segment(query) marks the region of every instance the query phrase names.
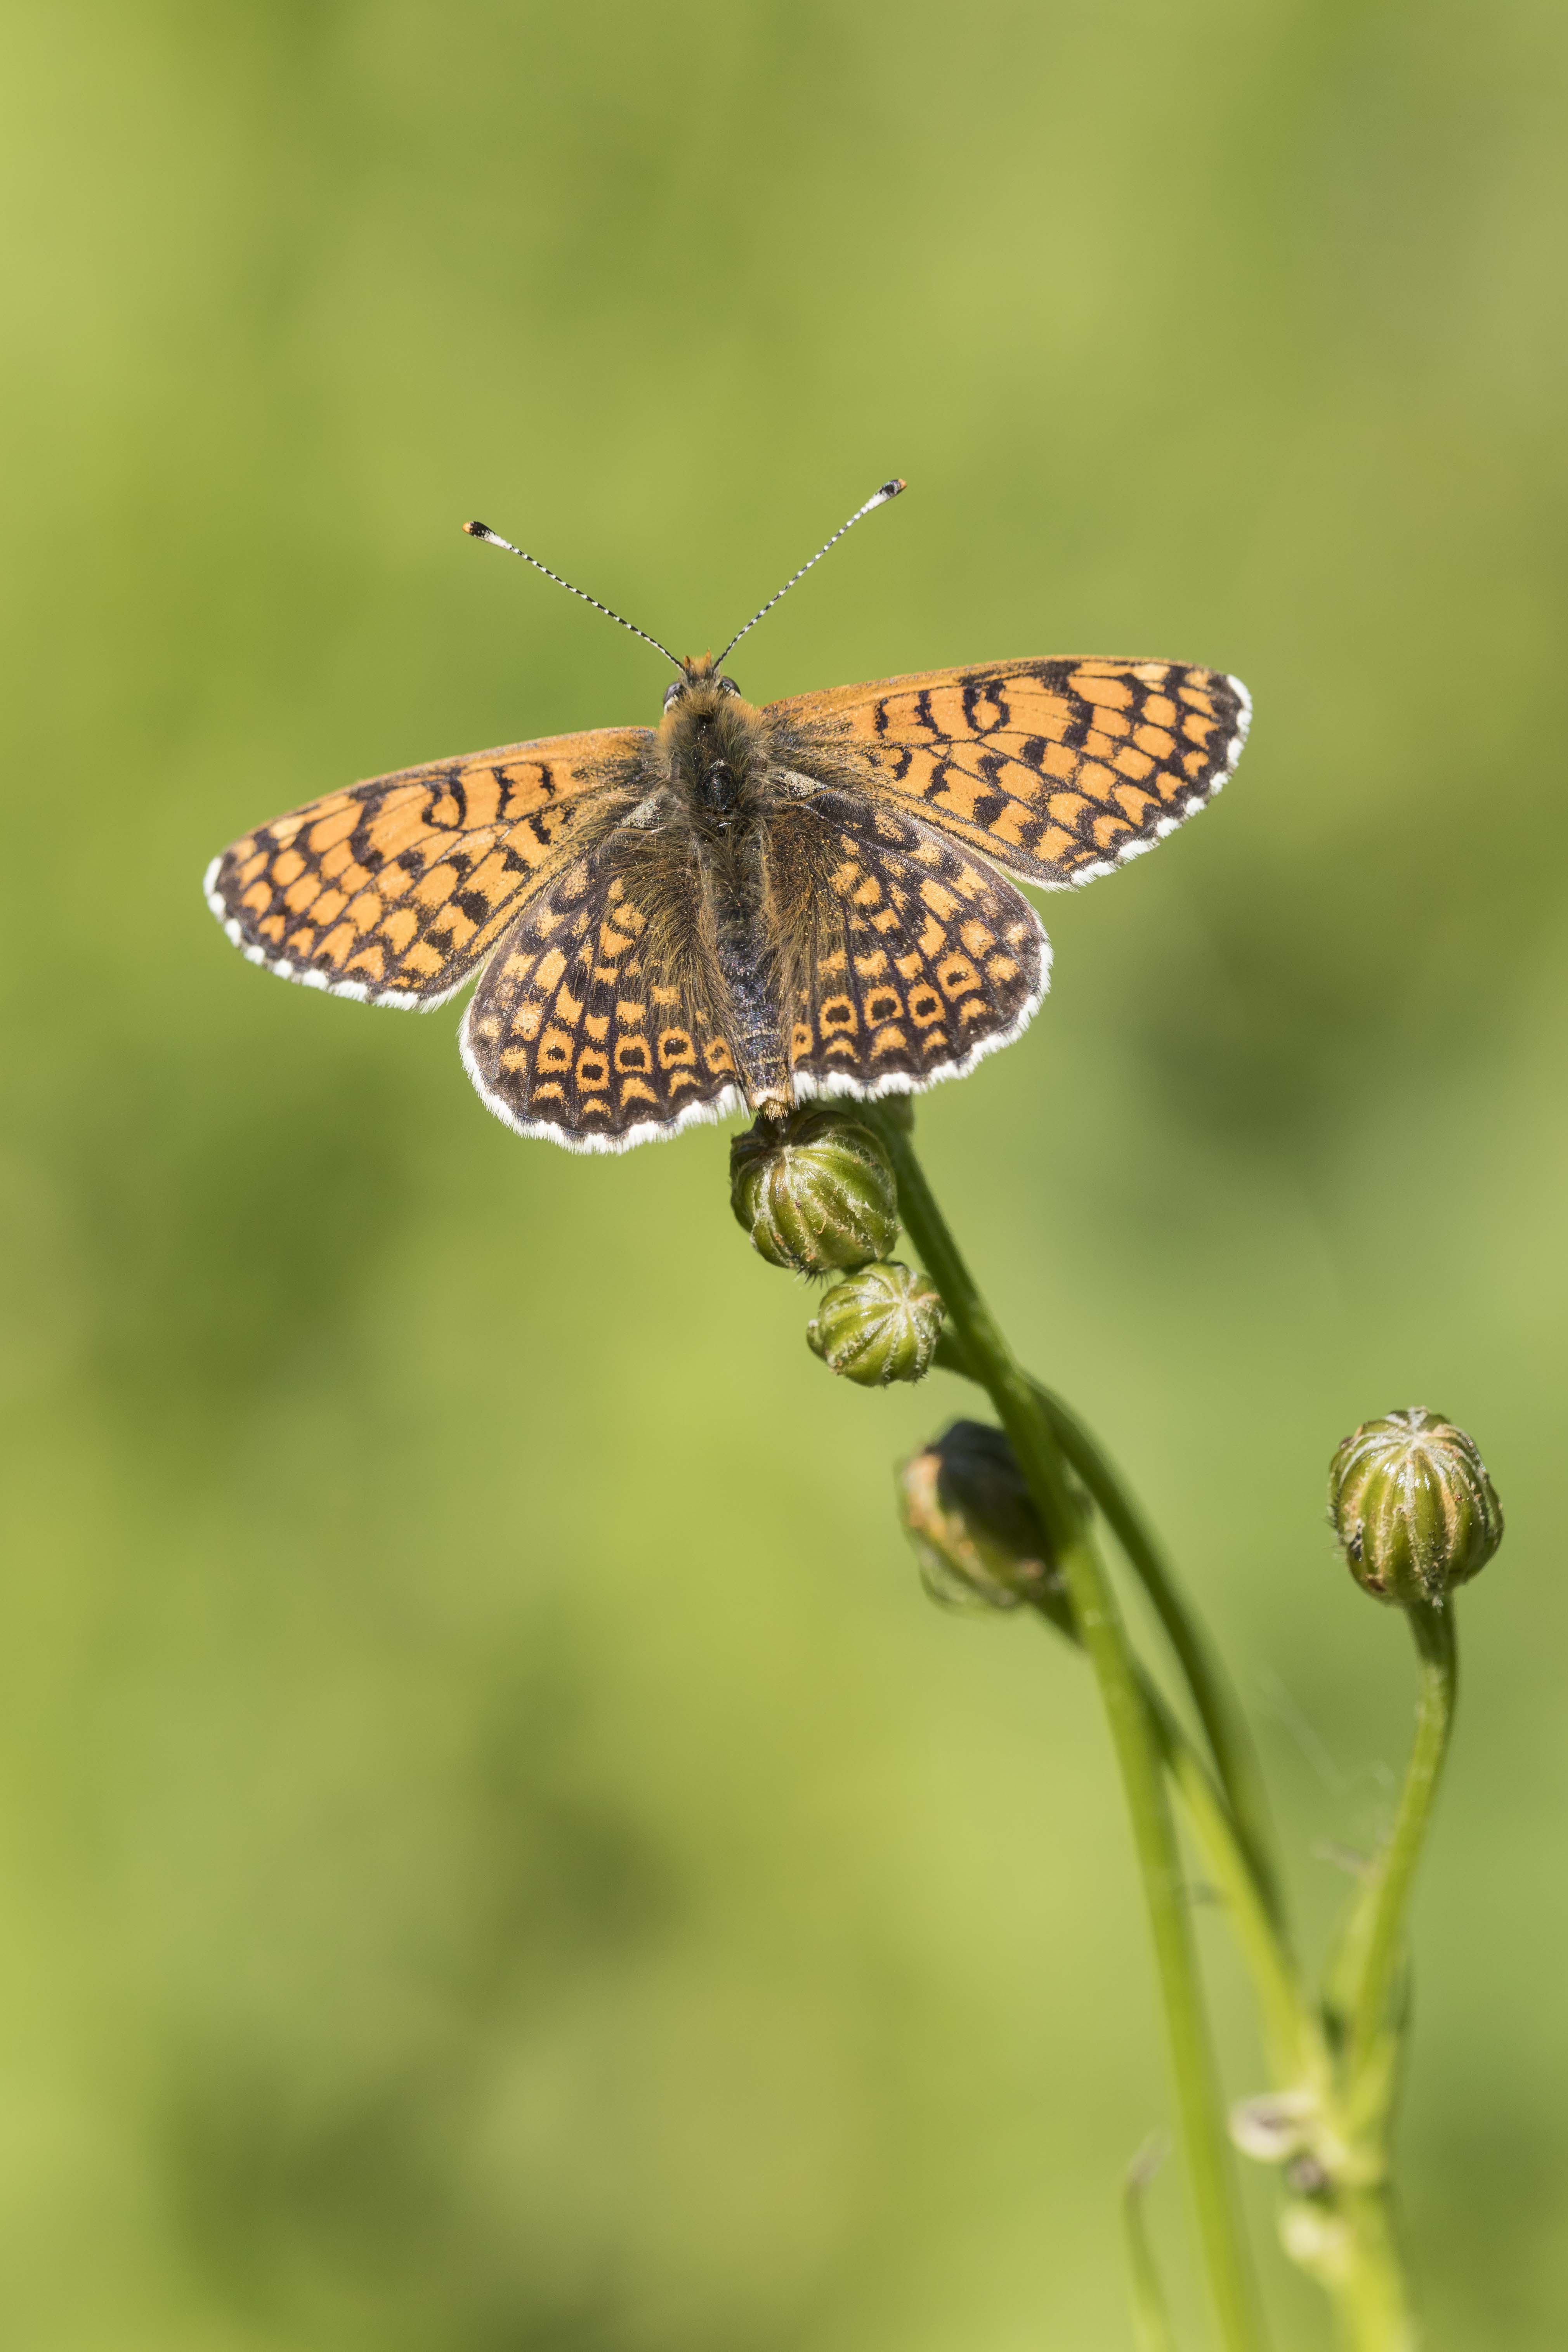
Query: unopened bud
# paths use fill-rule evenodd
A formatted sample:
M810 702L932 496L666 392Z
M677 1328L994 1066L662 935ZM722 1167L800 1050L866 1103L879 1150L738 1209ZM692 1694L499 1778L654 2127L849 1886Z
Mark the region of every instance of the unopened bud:
M1331 1466L1329 1515L1352 1573L1365 1591L1390 1603L1441 1605L1447 1594L1479 1572L1497 1551L1504 1530L1503 1512L1474 1442L1463 1430L1426 1409L1411 1408L1365 1423L1341 1444Z
M1033 1604L1070 1633L1071 1617L1061 1578L1010 1442L1001 1428L967 1420L957 1422L904 1465L899 1475L900 1516L915 1549L926 1589L940 1601L978 1601L1001 1610Z
M896 1181L886 1150L868 1127L839 1110L823 1106L795 1111L782 1124L761 1120L733 1141L731 1151L731 1204L737 1219L750 1233L754 1247L771 1264L808 1275L849 1271L886 1256L896 1242L899 1227Z
M927 1278L896 1261L871 1265L826 1291L807 1331L808 1345L834 1371L862 1385L883 1385L898 1381L919 1381L929 1371L945 1311L940 1294Z

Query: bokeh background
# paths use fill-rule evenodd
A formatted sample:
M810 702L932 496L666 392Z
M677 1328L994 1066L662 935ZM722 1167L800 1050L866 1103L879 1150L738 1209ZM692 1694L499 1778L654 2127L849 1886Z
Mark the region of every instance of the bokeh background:
M1089 0L501 5L500 0L14 0L5 23L5 912L3 1636L0 1640L0 2331L47 2352L990 2352L1129 2347L1114 2183L1168 2105L1143 1927L1104 1735L1082 1670L1043 1630L932 1609L892 1520L891 1465L968 1401L956 1382L875 1396L836 1385L802 1344L808 1297L751 1255L728 1213L721 1133L595 1162L510 1138L465 1084L448 1010L424 1023L277 986L226 947L197 889L208 856L248 824L338 782L447 751L656 713L658 658L456 527L476 511L682 648L718 642L889 471L911 482L746 645L741 679L756 698L930 665L1044 650L1182 655L1240 671L1257 698L1253 746L1217 809L1111 883L1047 904L1058 982L1027 1038L921 1111L931 1172L1023 1349L1100 1430L1166 1530L1252 1707L1279 1795L1306 1934L1320 1943L1345 1884L1328 1853L1377 1835L1414 1693L1403 1629L1352 1590L1321 1521L1329 1452L1367 1413L1427 1402L1476 1432L1510 1510L1507 1549L1464 1605L1467 1690L1452 1780L1420 1897L1419 2034L1405 2124L1409 2230L1437 2352L1559 2347L1568 2326L1564 1100L1568 1007L1563 698L1568 16L1543 0ZM1273 2254L1262 2182L1255 2212L1283 2346L1325 2343L1315 2298ZM1241 1984L1207 1927L1232 2089L1261 2080ZM1197 2343L1178 2180L1164 2176L1155 2225Z

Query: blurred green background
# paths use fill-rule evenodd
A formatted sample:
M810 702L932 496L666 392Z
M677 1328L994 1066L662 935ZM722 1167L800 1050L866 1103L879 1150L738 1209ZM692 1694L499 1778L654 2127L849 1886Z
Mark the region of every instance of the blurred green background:
M1258 1722L1314 1939L1344 1885L1322 1848L1375 1836L1410 1720L1409 1645L1336 1565L1321 1517L1329 1452L1367 1413L1426 1402L1476 1432L1511 1518L1502 1559L1464 1603L1467 1686L1453 1776L1419 1902L1419 2027L1405 2126L1410 2233L1438 2352L1560 2347L1568 2325L1568 2086L1563 1377L1568 803L1562 759L1568 17L1547 0L689 5L15 0L5 28L6 719L1 1231L6 1440L0 1694L0 2334L28 2352L1117 2352L1130 2345L1113 2184L1167 2102L1144 1932L1103 1730L1079 1666L1033 1626L946 1618L922 1600L889 1506L892 1464L970 1401L955 1381L877 1396L836 1385L803 1346L807 1297L753 1256L728 1215L721 1133L595 1162L508 1137L464 1081L448 1011L419 1023L275 985L228 950L200 902L205 860L245 826L346 780L449 751L658 713L658 658L457 530L475 511L682 648L723 636L889 471L911 482L746 645L741 682L755 698L954 661L1045 650L1180 655L1241 672L1258 703L1253 745L1217 809L1112 883L1047 903L1058 980L1027 1038L921 1111L931 1173L1021 1345L1117 1453L1173 1543ZM1258 2226L1284 2345L1326 2341L1314 2295L1273 2254L1260 2179ZM1262 2080L1238 1978L1206 1927L1235 2092ZM1178 2182L1164 2177L1156 2226L1199 2342Z

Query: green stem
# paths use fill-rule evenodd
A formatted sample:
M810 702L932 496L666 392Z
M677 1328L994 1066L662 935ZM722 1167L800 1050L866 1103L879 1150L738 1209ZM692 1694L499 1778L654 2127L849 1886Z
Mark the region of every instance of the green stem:
M1347 2072L1352 2105L1363 2078L1388 2074L1384 2056L1394 1990L1404 1957L1405 1919L1411 1891L1448 1744L1457 1694L1458 1668L1453 1607L1416 1603L1406 1610L1420 1660L1420 1683L1415 1738L1392 1834L1364 1894L1349 1945L1355 1966L1347 2008Z
M1030 1381L1032 1390L1047 1414L1062 1451L1107 1521L1159 1615L1203 1727L1259 1895L1278 1927L1283 1927L1283 1912L1273 1854L1273 1834L1260 1768L1246 1723L1216 1658L1210 1650L1165 1559L1108 1456L1067 1404L1037 1381ZM946 1369L984 1387L984 1379L950 1330L943 1329L935 1360Z
M1338 2189L1331 2198L1301 2201L1286 2209L1282 2233L1287 2252L1316 2280L1334 2305L1340 2340L1348 2352L1415 2352L1419 2339L1394 2234L1387 2189L1381 2185Z
M1095 1671L1116 1751L1131 1823L1160 1976L1182 2133L1210 2289L1226 2352L1256 2352L1265 2343L1262 2317L1243 2236L1218 2079L1203 2006L1194 1937L1160 1750L1110 1581L1079 1513L1057 1433L1032 1384L1016 1362L973 1280L924 1178L909 1136L889 1121L882 1129L897 1171L902 1222L942 1297L966 1357L978 1371L1010 1439L1058 1561L1079 1633Z
M1324 2281L1337 2306L1341 2328L1349 2352L1415 2352L1419 2339L1385 2189L1379 2187L1344 2191L1340 2201L1348 2242L1341 2276Z
M1160 1692L1146 1676L1142 1678L1146 1704L1165 1765L1181 1795L1206 1870L1229 1916L1258 1994L1271 2070L1279 2085L1323 2088L1328 2079L1327 2050L1305 1994L1292 1954L1258 1885L1253 1864L1231 1812L1202 1758Z
M1101 1512L1149 1596L1187 1684L1261 1896L1277 1925L1283 1916L1273 1856L1273 1832L1258 1756L1234 1695L1153 1537L1115 1469L1089 1433L1062 1400L1037 1382L1036 1391L1049 1415L1063 1450Z

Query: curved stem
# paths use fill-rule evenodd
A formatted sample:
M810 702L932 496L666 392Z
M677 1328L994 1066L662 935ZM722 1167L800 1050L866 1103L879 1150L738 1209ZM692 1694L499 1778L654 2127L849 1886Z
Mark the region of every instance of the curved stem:
M1278 1925L1282 1913L1273 1854L1273 1834L1260 1768L1250 1735L1219 1663L1208 1646L1164 1557L1115 1469L1089 1433L1062 1400L1037 1382L1035 1386L1069 1461L1101 1511L1149 1596L1187 1684L1261 1896Z
M1230 1919L1258 1994L1271 2070L1279 2086L1321 2086L1327 2080L1327 2053L1291 1953L1261 1892L1239 1829L1202 1758L1158 1689L1144 1676L1142 1680L1145 1699L1164 1762L1181 1795L1205 1867Z
M1243 1717L1220 1664L1208 1645L1166 1559L1115 1468L1089 1431L1061 1399L1036 1380L1029 1383L1050 1420L1063 1453L1106 1519L1158 1615L1207 1739L1224 1793L1261 1899L1278 1927L1283 1928L1283 1911L1274 1855L1272 1825L1258 1757ZM984 1386L984 1380L950 1328L942 1330L935 1359L944 1369Z
M1240 2221L1221 2096L1203 2004L1194 1938L1160 1750L1110 1580L1080 1518L1058 1439L1036 1390L1013 1356L967 1269L923 1175L908 1134L888 1121L882 1133L894 1160L904 1225L942 1295L965 1355L980 1375L1010 1439L1058 1559L1079 1631L1096 1674L1122 1778L1159 1969L1183 2139L1211 2293L1226 2352L1258 2352L1266 2338Z
M1458 1675L1452 1603L1446 1607L1415 1603L1406 1612L1420 1658L1421 1676L1415 1738L1392 1833L1363 1897L1351 1941L1355 1965L1348 2005L1347 2068L1352 2104L1359 2081L1370 2074L1384 2074L1382 2057L1397 1973L1404 1955L1405 1913L1449 1740Z

